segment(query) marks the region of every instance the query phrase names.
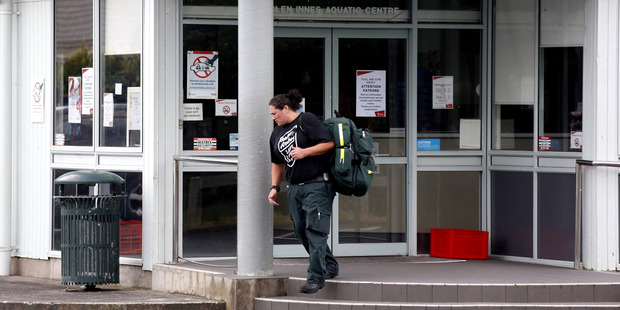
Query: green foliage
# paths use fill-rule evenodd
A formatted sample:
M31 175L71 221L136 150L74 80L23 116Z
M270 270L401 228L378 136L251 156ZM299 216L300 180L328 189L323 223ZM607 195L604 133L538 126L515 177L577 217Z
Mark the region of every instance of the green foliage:
M69 76L82 76L82 68L93 67L93 55L92 46L88 45L82 40L81 46L76 50L71 53L67 58L63 66L63 77L62 81L68 81Z

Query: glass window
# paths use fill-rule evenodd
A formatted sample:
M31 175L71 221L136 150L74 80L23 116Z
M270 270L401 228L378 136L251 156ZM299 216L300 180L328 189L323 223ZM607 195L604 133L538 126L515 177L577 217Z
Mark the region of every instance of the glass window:
M360 197L356 197L339 195L338 221L339 233L339 244L364 243L395 243L406 242L406 172L405 165L377 165L377 172L367 195ZM274 245L300 244L294 233L294 228L290 217L290 213L286 196L286 186L282 186L282 190L278 195L279 206L274 206Z
M525 257L533 258L533 178L531 172L503 172L497 171L491 173L491 238L490 242L491 254Z
M183 80L183 111L192 111L192 113L184 113L186 117L183 122L183 150L237 150L238 118L235 112L238 106L236 101L238 97L238 69L237 26L195 25L183 25L183 52L182 56ZM230 100L228 106L230 110L224 111L225 107L220 103L216 104L216 99ZM211 69L200 70L200 66L205 66L211 64L215 70L209 71ZM188 66L188 58L192 62ZM188 80L192 80L189 87ZM199 85L207 85L203 87Z
M55 2L55 28L56 78L54 116L54 131L53 144L57 146L93 146L93 129L100 140L99 146L130 147L139 147L141 143L142 121L141 79L142 19L141 0L107 0L97 1L61 0ZM93 39L95 35L101 43L100 63L93 63ZM92 16L94 3L101 6L101 17ZM93 34L93 23L99 23L101 31L99 34ZM98 115L99 127L94 129L93 122L94 115Z
M106 0L101 2L101 75L100 131L100 145L108 147L139 147L141 143L142 118L141 81L141 62L142 36L141 19L142 13L141 0Z
M481 66L481 30L424 29L420 29L419 33L418 46L418 93L417 97L418 105L418 151L437 151L471 149L481 150Z
M442 1L430 0L418 0L418 22L423 23L481 23L481 0Z
M339 94L337 110L344 116L352 119L359 128L368 128L372 133L373 141L377 147L376 156L406 156L405 134L406 122L406 73L407 69L406 54L406 39L365 39L339 38L339 65L338 78ZM358 71L368 71L377 74L384 74L386 89L386 111L376 111L385 114L376 116L369 116L358 110L357 93Z
M340 244L361 243L391 243L406 242L406 176L406 165L377 165L377 173L373 178L373 182L367 195L360 197L347 196L339 195L339 220L338 224L339 230L338 235Z
M183 0L183 5L186 6L236 6L238 5L238 1L236 0Z
M540 136L539 151L570 151L577 152L581 151L582 141L582 100L583 70L583 47L550 47L541 49L540 106L539 134Z
M568 151L577 152L581 151L582 142L583 48L585 29L585 0L554 1L541 0L540 35L539 106L539 151Z
M113 172L125 180L124 186L123 190L127 196L120 204L119 221L120 221L119 250L121 256L133 258L141 258L142 250L142 173L138 172L117 172ZM61 207L58 200L54 198L53 207L53 231L52 250L61 251ZM83 196L94 195L93 188L88 185L78 184L80 185L60 185L54 186L53 193L54 196L60 195L60 186L63 186L62 196ZM53 180L71 171L69 170L53 170ZM103 184L100 189L101 194L106 194L111 193L111 184Z
M93 1L57 0L54 4L54 16L55 76L54 133L53 144L59 146L93 146L93 114L86 108L90 102L94 102L93 88L86 90L87 95L91 95L85 104L83 97L84 93L82 87L84 73L89 80L89 74L93 74ZM93 87L92 79L87 85Z
M544 47L557 46L583 46L585 35L585 0L564 0L560 1L554 0L540 0L540 45Z
M495 0L494 55L493 73L494 81L492 115L492 132L493 138L492 149L533 150L534 126L533 120L535 98L536 52L536 8L534 0Z
M274 52L274 71L275 75L274 84L275 87L274 94L286 93L291 89L295 88L299 90L304 99L304 108L306 112L311 112L324 120L325 90L325 62L324 58L325 52L325 38L275 38L274 43L275 47ZM298 61L303 58L305 61Z
M430 254L430 232L431 228L471 229L480 230L480 172L456 171L419 171L418 175L417 190L418 195L417 202L417 230L418 254Z
M493 149L504 150L532 150L533 146L534 110L534 105L493 105L493 144Z
M562 174L540 173L538 179L538 258L568 261L574 260L575 230L575 195L566 190L575 187L575 174Z
M274 245L302 244L301 243L294 233L294 227L289 209L287 194L286 180L284 180L281 185L281 189L276 200L279 202L279 206L273 206L274 214L274 241Z
M236 257L237 250L237 172L183 172L183 250L182 257Z

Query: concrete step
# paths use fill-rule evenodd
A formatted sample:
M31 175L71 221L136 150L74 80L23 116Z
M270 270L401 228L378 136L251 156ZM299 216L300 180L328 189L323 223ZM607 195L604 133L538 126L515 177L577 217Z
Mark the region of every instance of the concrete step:
M564 283L560 284L546 283L493 284L443 283L405 283L350 281L328 280L325 287L314 294L301 294L298 289L306 282L304 278L289 278L287 282L287 297L312 297L322 299L342 301L400 302L429 302L433 303L476 302L525 303L543 303L556 302L560 303L577 302L595 303L604 302L620 303L620 283Z
M193 309L216 310L225 310L227 305L223 302L215 302L211 301L199 302L174 302L156 301L156 302L145 300L144 302L136 303L120 303L108 302L104 303L76 302L0 302L0 310L13 310L17 309L38 310L108 310L112 309L127 310L180 310Z
M417 302L379 302L357 301L343 301L315 298L293 297L271 297L269 298L257 298L254 303L254 310L295 310L299 309L326 310L393 310L402 309L413 310L417 309L421 310L434 309L494 310L517 309L521 310L528 309L546 309L550 310L563 309L579 310L588 309L620 309L620 303L604 302L541 303L521 303L507 302L503 303L495 302L463 302L457 303L445 302L439 303Z
M152 290L160 292L198 296L225 303L226 310L249 309L253 308L253 301L255 297L264 296L282 296L286 294L286 277L257 277L239 276L233 273L234 269L210 270L200 269L202 265L173 265L157 264L153 266L152 279Z

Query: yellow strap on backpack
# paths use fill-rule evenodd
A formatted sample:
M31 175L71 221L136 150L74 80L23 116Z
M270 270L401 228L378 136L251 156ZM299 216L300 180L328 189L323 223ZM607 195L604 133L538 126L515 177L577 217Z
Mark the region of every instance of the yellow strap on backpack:
M338 142L340 142L340 146L344 146L344 142L343 129L343 125L342 123L338 123L339 137L340 141Z

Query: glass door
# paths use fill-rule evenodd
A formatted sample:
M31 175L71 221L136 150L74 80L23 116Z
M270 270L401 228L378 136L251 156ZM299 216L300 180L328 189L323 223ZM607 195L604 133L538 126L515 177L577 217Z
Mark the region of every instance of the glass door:
M275 30L274 47L274 94L285 93L294 88L298 89L304 98L303 110L314 114L323 120L331 107L331 75L330 71L331 63L331 29L315 29L279 28ZM308 255L295 235L288 205L285 186L282 186L278 199L281 205L274 207L274 257L303 257Z
M358 29L333 30L334 60L332 67L333 83L333 107L343 115L352 119L358 127L369 128L372 134L374 145L374 155L377 167L370 190L364 197L338 196L336 200L337 207L334 211L333 248L335 255L344 256L371 255L394 255L407 254L407 145L405 137L407 126L407 77L409 73L407 69L407 31Z
M386 31L362 29L351 30L329 29L287 29L276 29L275 48L275 93L283 93L292 88L298 88L305 99L304 109L322 118L332 117L334 109L354 120L359 127L368 127L373 134L377 171L368 194L363 197L351 197L338 195L334 201L330 241L334 254L338 256L377 255L398 255L407 253L406 174L407 153L405 135L407 110L407 31ZM282 204L274 209L274 257L297 257L307 255L294 234L286 200L286 194L284 189L279 200Z

